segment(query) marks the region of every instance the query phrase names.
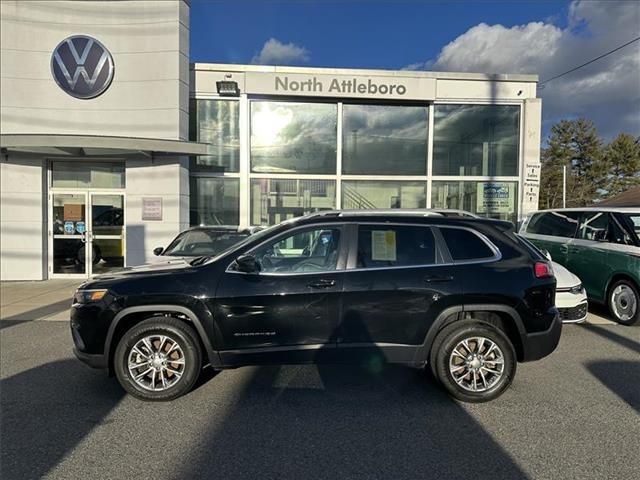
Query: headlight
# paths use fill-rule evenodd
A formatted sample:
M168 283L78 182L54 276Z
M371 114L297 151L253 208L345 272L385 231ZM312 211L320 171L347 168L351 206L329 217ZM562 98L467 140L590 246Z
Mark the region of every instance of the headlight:
M579 284L575 286L570 288L570 293L576 295L581 294L583 290L583 288L582 284Z
M85 304L99 301L106 295L108 290L104 289L94 289L90 290L77 290L74 295L73 302L80 304Z

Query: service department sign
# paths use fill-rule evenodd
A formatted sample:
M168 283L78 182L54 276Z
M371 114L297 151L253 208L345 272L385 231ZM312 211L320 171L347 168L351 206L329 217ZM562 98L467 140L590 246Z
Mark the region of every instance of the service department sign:
M109 51L97 39L84 35L75 35L67 38L58 44L53 52L51 60L51 69L53 77L61 89L71 96L81 99L89 99L97 97L107 90L114 77L114 61Z

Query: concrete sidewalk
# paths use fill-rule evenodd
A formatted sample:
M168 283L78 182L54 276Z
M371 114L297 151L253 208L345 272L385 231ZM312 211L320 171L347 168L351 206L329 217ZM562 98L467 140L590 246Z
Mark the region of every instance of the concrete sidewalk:
M48 320L69 321L69 310L73 293L81 282L80 280L55 280L24 282L0 282L0 319L14 321Z

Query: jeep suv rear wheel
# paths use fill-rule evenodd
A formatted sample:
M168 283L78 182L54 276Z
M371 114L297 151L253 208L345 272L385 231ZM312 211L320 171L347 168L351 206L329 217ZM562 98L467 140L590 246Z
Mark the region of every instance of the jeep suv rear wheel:
M515 374L516 368L516 355L512 344L503 332L491 325L471 320L456 321L441 331L434 342L431 357L432 371L444 388L456 399L467 402L485 402L497 398L508 388Z
M190 391L199 376L202 364L200 346L195 332L190 326L179 320L166 317L154 317L136 325L124 334L117 346L114 357L114 368L116 376L125 390L139 399L154 401L172 400Z

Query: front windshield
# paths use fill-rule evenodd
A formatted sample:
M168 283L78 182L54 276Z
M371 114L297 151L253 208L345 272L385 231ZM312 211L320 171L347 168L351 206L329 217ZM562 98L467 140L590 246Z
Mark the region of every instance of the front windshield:
M248 236L248 233L233 231L197 230L191 230L182 233L169 245L162 256L192 256L196 257L203 256L211 256L216 255L221 252L236 244Z
M225 255L231 251L242 247L250 242L257 242L273 233L283 226L283 223L279 224L273 225L263 230L261 230L248 236L235 244L231 245L225 249L217 252L216 254L210 256L209 260L213 261L217 257Z

